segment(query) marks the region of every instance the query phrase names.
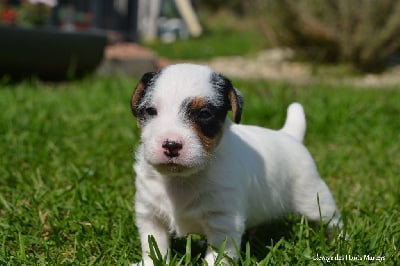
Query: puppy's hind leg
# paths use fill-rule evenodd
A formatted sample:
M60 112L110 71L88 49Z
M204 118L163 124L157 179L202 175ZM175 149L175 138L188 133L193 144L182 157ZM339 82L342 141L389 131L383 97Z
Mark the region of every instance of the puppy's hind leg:
M322 222L327 225L327 235L329 239L334 237L333 233L334 233L336 229L338 233L342 227L342 223L339 212L336 206L335 202L329 189L323 181L321 179L315 180L314 184L307 186L307 189L304 189L295 193L294 207L296 212L301 215L303 215L311 221L316 222Z

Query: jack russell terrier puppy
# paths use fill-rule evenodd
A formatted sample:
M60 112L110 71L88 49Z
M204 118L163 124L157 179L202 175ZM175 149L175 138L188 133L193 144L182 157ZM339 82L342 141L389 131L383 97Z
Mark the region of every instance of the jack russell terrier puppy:
M141 130L141 143L136 153L136 160L134 167L136 174L136 190L135 201L136 223L140 234L143 261L138 265L153 265L148 255L149 250L148 236L153 235L162 254L167 254L172 233L179 237L192 233L206 236L208 244L212 247L219 247L226 240L226 255L235 259L238 255L235 249L235 245L239 247L245 230L283 216L289 212L297 213L315 221L323 220L331 228L341 224L338 210L328 187L320 177L311 155L302 143L306 125L302 106L296 102L289 106L286 121L282 129L276 131L251 125L240 125L243 101L241 94L232 85L231 81L222 75L214 72L209 67L191 64L177 64L165 68L158 72L145 73L138 83L131 100L131 108ZM213 265L216 255L212 248L208 248L205 259L209 265ZM228 118L226 113L232 110L234 123Z

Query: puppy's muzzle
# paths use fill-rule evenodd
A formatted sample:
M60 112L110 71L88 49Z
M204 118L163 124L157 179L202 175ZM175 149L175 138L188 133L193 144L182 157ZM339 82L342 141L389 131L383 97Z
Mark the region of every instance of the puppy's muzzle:
M181 154L179 152L181 151L183 147L182 143L175 141L173 141L167 140L163 142L162 147L164 149L164 153L166 156L172 158L177 157Z

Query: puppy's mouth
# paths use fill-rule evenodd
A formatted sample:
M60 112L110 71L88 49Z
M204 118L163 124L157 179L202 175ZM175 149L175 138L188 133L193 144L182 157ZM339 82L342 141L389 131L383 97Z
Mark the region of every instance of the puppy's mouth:
M196 161L196 163L191 162L183 161L177 158L171 158L169 159L164 161L152 162L149 161L150 163L154 168L156 170L161 174L167 176L175 176L186 177L191 176L202 170L206 165L206 161L200 160L202 161Z
M161 173L166 174L177 174L179 175L184 174L188 172L192 172L192 167L187 166L177 163L173 161L169 161L169 162L158 164L153 166Z

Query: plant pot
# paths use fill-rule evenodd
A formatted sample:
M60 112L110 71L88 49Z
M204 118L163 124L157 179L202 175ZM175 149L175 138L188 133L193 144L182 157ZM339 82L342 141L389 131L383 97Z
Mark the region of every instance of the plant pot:
M9 75L14 78L21 78L29 76L36 76L42 79L49 80L58 80L76 78L91 72L95 69L102 59L104 48L107 42L106 35L100 32L87 31L83 32L76 31L70 32L59 30L54 28L34 29L30 29L14 27L0 27L0 75Z

